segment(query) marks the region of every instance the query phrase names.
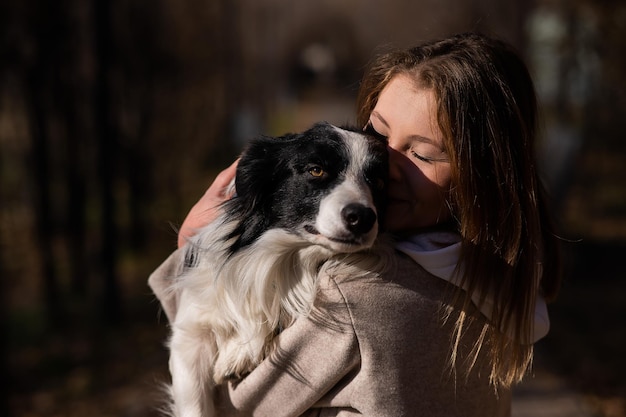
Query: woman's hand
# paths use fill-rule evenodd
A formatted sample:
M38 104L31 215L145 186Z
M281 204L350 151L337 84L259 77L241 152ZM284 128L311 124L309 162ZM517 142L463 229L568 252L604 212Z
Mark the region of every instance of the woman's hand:
M178 248L182 247L186 242L188 238L194 235L198 229L212 222L218 215L219 205L231 198L234 192L234 187L229 187L235 176L237 165L239 161L238 158L233 164L218 174L211 185L202 197L191 209L180 228L178 235Z

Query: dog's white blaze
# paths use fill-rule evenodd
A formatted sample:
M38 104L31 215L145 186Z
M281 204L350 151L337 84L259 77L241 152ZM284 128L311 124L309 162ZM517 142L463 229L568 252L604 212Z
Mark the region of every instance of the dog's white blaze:
M376 209L370 189L363 178L364 166L370 157L368 143L360 135L337 128L340 134L346 138L345 142L348 148L349 161L344 181L340 184L329 194L322 199L315 226L323 237L333 239L349 239L353 234L347 229L341 213L343 208L350 204L356 203L371 208L376 213ZM368 246L372 244L378 232L377 221L371 231L363 237L362 246ZM330 242L331 246L340 244Z

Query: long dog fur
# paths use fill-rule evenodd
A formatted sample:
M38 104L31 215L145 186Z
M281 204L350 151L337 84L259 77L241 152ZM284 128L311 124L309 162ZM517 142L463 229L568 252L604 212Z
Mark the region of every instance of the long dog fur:
M172 334L169 342L172 404L171 414L178 417L208 417L216 415L211 393L214 387L230 378L240 378L252 370L273 350L278 332L287 327L297 318L308 314L316 294L318 274L334 270L357 277L382 271L390 260L384 250L374 249L353 253L340 253L323 245L318 245L287 228L273 227L250 236L248 242L242 242L242 236L255 226L249 223L243 228L244 213L258 208L241 208L241 202L226 202L218 219L199 231L185 247L185 264L181 264L176 278L170 290L180 294L179 309L172 325ZM260 197L254 197L251 204L259 204ZM245 191L248 183L236 187ZM254 159L258 155L247 155ZM247 164L243 158L241 164Z

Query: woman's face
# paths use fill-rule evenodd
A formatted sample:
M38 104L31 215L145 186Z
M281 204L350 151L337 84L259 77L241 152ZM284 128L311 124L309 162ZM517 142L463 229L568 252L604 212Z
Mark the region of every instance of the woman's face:
M389 201L385 223L386 229L392 232L405 234L446 221L450 218L450 213L446 200L450 188L451 170L448 156L444 151L442 134L436 122L435 96L433 90L417 88L408 76L401 74L394 76L382 91L371 115L366 129L387 139L390 154L389 158L390 166Z

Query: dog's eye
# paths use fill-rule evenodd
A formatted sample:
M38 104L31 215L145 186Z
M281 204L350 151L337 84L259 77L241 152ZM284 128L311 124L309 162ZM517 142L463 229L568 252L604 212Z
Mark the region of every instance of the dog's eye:
M314 177L322 177L325 173L325 172L322 167L318 166L314 166L309 169L309 173Z

